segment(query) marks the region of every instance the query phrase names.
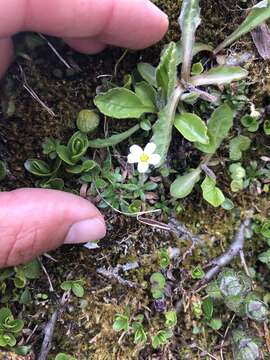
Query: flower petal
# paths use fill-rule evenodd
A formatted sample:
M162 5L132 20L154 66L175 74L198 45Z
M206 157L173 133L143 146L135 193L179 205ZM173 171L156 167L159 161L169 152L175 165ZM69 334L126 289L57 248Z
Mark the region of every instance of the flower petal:
M138 163L140 159L140 155L132 153L131 152L128 156L128 160L127 158L128 163L132 164L137 163Z
M160 155L156 154L153 154L150 156L149 163L150 164L155 166L159 164L157 163L159 163L161 159Z
M150 143L148 143L145 148L144 151L147 155L151 155L155 152L156 148L156 144L152 142Z
M149 164L146 162L139 162L138 165L138 172L141 173L145 173L147 172L149 168Z
M136 155L139 156L143 153L143 150L140 146L136 145L132 145L129 150L130 152L131 153Z

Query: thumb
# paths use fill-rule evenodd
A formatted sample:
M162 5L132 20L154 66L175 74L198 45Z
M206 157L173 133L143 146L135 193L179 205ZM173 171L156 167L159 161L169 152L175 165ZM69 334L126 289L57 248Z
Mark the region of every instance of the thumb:
M53 249L63 244L74 244L97 240L105 236L106 231L104 219L98 210L87 200L71 194L53 190L37 189L21 189L13 191L0 193L0 267L11 266L26 262L43 253Z

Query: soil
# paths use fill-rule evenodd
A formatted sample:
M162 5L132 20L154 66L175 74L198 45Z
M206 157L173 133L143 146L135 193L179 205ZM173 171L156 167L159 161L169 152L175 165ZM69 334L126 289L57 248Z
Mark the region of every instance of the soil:
M116 214L112 209L104 212L108 225L108 235L100 244L100 249L90 251L82 247L64 247L51 254L57 263L45 257L43 261L56 292L50 292L46 275L30 284L34 294L45 293L50 297L45 301L35 300L32 306L17 308L26 320L28 331L35 329L30 342L33 347L33 360L38 352L42 341L42 330L51 316L62 293L59 285L66 279L83 279L86 294L82 300L72 297L56 326L50 360L59 352L66 352L81 360L122 360L137 359L141 360L170 359L220 359L220 345L233 314L221 308L223 327L218 332L202 324L201 319L197 319L192 312L192 305L206 296L204 291L190 297L195 281L190 278L190 271L197 265L205 266L210 259L222 253L227 248L247 211L254 206L262 217L269 217L269 195L244 191L232 196L237 208L233 211L217 210L206 205L196 193L183 202L184 211L177 218L196 234L200 234L202 241L193 253L172 273L178 282L172 281L170 298L167 305L178 309L178 322L173 339L161 351L153 351L150 346L134 345L131 337L125 336L119 340L119 334L112 330L114 315L125 312L128 307L131 317L144 312L148 317L148 327L151 332L160 329L161 317L153 307L149 289L135 288L120 284L114 279L104 277L97 273L97 269L113 267L132 262L139 262L139 268L122 274L123 278L140 285L149 279L152 273L160 270L158 259L158 249L166 247L179 248L182 254L190 247L190 243L165 231L154 229L135 220ZM94 107L92 101L97 89L102 83L103 75L114 75L115 65L123 54L123 49L108 49L101 54L94 56L81 55L68 48L59 40L49 39L67 62L79 70L70 73L45 43L29 41L29 34L22 34L17 39L18 56L2 84L2 108L0 126L0 159L5 161L8 167L8 176L1 184L1 191L35 186L35 178L24 170L24 161L29 158L44 158L41 145L45 137L55 137L65 142L74 131L78 110ZM236 0L218 1L202 0L203 22L198 32L198 40L216 45L239 24L243 17L243 9L251 5L250 1L235 5ZM179 3L174 0L155 0L154 2L167 12L171 22L170 29L162 43L141 52L129 51L118 66L115 81L121 84L125 74L131 73L138 61L150 62L155 65L162 46L169 41L179 39L178 19ZM266 96L270 90L270 62L259 59L251 39L248 35L232 46L228 51L253 51L257 59L248 65L253 84L250 88L250 97L258 107L268 105ZM247 241L245 252L249 267L254 267L258 272L267 270L257 263L257 257L265 248L265 244L256 237ZM26 91L19 68L23 69L28 84L54 113L54 117ZM263 136L262 147L253 147L247 157L256 161L269 147ZM266 338L266 327L250 321L244 323L262 338ZM224 359L232 359L231 346L227 337L224 344ZM123 127L116 122L109 128L110 132ZM154 219L167 223L168 219L165 214ZM222 186L228 189L228 176L225 175ZM266 346L262 350L265 359L270 358ZM80 185L76 183L72 191L79 193ZM237 258L232 264L238 268L242 267ZM241 319L235 318L232 327L236 327ZM103 127L99 126L99 136L103 137ZM267 283L263 290L270 292L270 287ZM202 329L197 335L195 329ZM185 279L182 286L178 284Z

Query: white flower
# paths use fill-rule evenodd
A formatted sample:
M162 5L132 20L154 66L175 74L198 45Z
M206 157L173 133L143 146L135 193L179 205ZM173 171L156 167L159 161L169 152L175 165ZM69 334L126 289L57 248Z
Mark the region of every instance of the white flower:
M252 103L250 107L250 116L257 119L260 118L260 112L256 110L255 105Z
M150 165L152 165L157 166L161 159L160 155L154 153L156 149L156 145L153 143L148 143L144 149L137 145L134 145L130 147L130 153L128 156L128 163L135 164L133 163L138 163L138 169L139 173L146 173L148 170Z

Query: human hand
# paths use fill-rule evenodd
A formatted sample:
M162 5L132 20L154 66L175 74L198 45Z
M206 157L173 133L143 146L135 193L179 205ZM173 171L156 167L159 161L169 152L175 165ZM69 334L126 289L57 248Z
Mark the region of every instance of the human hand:
M148 0L9 0L0 2L0 75L4 74L9 65L13 55L12 35L21 31L36 31L63 38L65 42L77 50L86 53L96 53L102 50L108 44L136 49L147 47L161 39L168 27L168 21L166 16ZM84 199L71 194L52 190L36 189L22 189L13 191L0 193L0 267L16 265L29 260L64 243L74 244L97 240L105 236L105 223L101 214L91 203Z

